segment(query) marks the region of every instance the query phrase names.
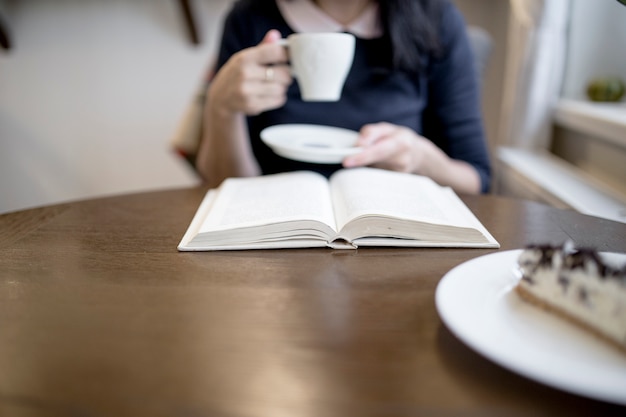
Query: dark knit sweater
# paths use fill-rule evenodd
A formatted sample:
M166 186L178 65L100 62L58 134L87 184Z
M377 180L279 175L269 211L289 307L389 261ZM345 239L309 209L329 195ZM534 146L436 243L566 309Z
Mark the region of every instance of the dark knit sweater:
M321 165L304 163L283 158L275 154L260 140L259 132L267 126L289 123L304 123L334 126L358 130L365 124L383 121L408 127L432 141L450 157L468 162L479 172L483 193L489 189L491 172L480 108L479 87L473 64L473 57L467 37L465 23L461 14L452 4L446 1L440 26L441 52L436 56L423 56L424 68L414 74L391 69L390 44L385 35L376 39L362 39L357 37L354 61L343 90L341 101L335 102L302 102L296 80L288 89L288 100L284 107L247 118L251 143L256 158L264 174L307 169L329 174L340 168L340 165ZM284 38L294 32L283 18L276 5L262 7L253 0L240 0L234 4L225 21L218 59L218 69L237 51L258 44L269 29L278 29Z

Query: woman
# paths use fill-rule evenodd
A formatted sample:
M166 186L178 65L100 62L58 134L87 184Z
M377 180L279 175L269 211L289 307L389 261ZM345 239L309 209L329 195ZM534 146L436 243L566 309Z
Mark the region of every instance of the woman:
M461 13L447 0L241 0L233 6L226 20L215 75L208 91L208 104L205 116L205 132L197 160L198 170L213 187L228 176L249 176L301 169L324 170L329 173L342 166L322 166L288 160L273 153L259 138L260 131L267 126L285 123L308 123L336 126L360 131L358 145L364 147L364 151L343 161L343 167L372 166L429 176L439 183L462 193L487 192L490 181L490 167L480 112L479 93L472 55ZM354 33L357 39L353 65L339 102L303 102L287 65L287 51L276 41L295 32L342 31Z

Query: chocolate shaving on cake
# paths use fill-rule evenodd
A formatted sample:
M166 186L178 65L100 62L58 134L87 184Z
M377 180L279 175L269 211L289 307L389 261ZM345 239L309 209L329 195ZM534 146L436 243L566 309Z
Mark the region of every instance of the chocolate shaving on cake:
M618 268L606 264L600 256L597 250L583 247L579 248L575 248L571 242L567 242L562 245L538 244L527 245L526 249L531 250L538 250L540 253L540 258L536 266L539 267L547 267L551 266L554 259L554 255L560 252L563 254L563 267L570 270L574 270L579 268L584 270L590 263L596 266L598 274L602 279L615 279L626 287L626 264Z
M525 300L558 315L612 343L626 353L626 263L618 266L611 262L610 257L604 257L593 248L575 248L570 241L562 245L528 245L518 258L518 266L521 278L515 288L516 292Z

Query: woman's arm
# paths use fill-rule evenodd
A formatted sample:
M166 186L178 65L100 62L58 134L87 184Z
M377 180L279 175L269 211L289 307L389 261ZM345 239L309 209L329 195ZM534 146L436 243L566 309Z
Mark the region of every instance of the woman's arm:
M391 170L428 176L441 185L452 187L456 192L476 194L481 192L481 183L480 176L472 165L464 161L451 158L447 155L431 141L419 135L409 128L386 123L378 123L364 126L361 130L358 145L364 147L364 151L345 159L343 163L345 167L367 166L368 165Z
M254 176L259 174L259 169L251 149L245 124L245 117L243 113L219 112L219 106L209 104L205 109L203 135L196 162L196 168L207 184L212 188L216 187L226 178L231 177Z
M249 176L258 175L259 169L250 145L246 125L245 115L252 115L280 107L285 103L287 86L293 81L286 63L287 59L286 50L276 42L281 36L279 32L273 30L268 32L260 44L237 52L219 69L209 87L204 118L203 137L196 163L198 171L210 186L217 186L225 178L235 176Z
M427 107L422 117L424 126L423 136L408 128L386 123L367 125L362 128L358 145L365 147L364 151L343 161L345 167L368 165L429 176L441 185L450 186L460 193L477 193L486 191L489 185L490 168L480 109L479 89L474 71L472 55L465 31L465 24L458 10L449 3L441 24L441 51L431 57L427 70Z
M480 179L480 191L485 193L489 190L491 179L491 166L483 122L481 100L481 87L475 64L475 59L467 34L467 28L462 13L449 2L443 14L440 26L440 37L442 45L442 53L431 61L429 71L429 89L428 106L423 119L423 134L445 152L452 159L464 161L473 167Z

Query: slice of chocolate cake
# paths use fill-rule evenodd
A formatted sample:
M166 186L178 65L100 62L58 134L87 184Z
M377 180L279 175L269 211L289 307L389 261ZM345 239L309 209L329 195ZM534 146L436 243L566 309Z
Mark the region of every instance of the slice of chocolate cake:
M517 293L524 299L556 313L612 342L626 352L626 265L618 266L607 264L596 251L588 249L575 249L566 244L562 246L529 246L519 255L518 264L521 277L516 288Z

